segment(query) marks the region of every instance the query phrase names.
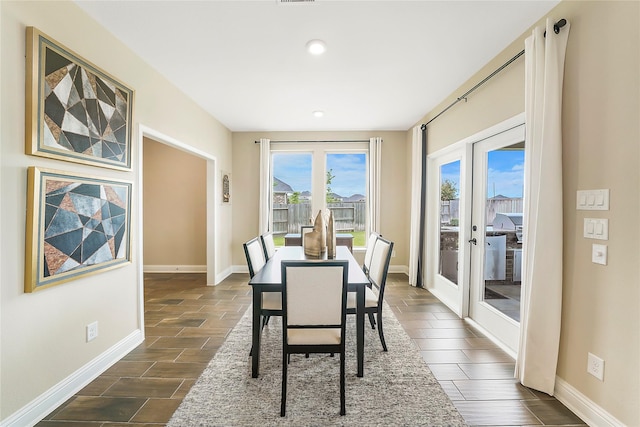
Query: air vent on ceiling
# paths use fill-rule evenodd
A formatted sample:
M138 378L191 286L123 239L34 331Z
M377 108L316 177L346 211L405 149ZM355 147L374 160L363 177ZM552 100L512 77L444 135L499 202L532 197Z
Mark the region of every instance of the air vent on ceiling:
M317 0L277 0L275 1L279 4L299 4L312 3L316 1Z

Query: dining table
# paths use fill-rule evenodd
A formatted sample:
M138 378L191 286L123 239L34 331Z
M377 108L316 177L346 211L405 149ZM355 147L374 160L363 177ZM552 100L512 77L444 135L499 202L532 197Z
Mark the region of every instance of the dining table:
M257 273L250 279L249 283L252 287L252 350L251 354L252 360L252 377L257 378L259 374L261 330L262 331L261 317L262 297L264 292L282 292L281 263L286 260L328 260L326 250L320 258L307 256L302 246L285 246L278 249L275 253ZM363 377L364 371L364 335L365 313L365 288L370 284L369 280L353 255L346 246L336 246L335 260L349 260L348 273L348 292L356 292L356 315L357 377Z

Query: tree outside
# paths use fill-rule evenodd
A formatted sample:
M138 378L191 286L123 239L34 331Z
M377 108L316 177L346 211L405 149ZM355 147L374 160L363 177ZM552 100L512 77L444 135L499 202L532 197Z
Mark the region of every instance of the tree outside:
M331 189L331 185L332 181L335 177L336 176L332 174L333 169L331 169L327 171L326 182L326 202L329 203L333 203L340 202L340 200L334 197L334 196Z
M455 183L449 179L445 179L441 185L441 201L450 201L456 199L458 195L458 190Z

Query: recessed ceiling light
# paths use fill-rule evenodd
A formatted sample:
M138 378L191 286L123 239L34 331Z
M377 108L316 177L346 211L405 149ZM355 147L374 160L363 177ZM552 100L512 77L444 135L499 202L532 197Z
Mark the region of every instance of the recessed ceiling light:
M306 46L307 46L307 49L311 54L316 55L320 55L326 51L326 44L321 40L319 40L315 39L308 42Z
M313 114L314 116L319 118L324 116L324 112L319 110L317 110L313 112Z

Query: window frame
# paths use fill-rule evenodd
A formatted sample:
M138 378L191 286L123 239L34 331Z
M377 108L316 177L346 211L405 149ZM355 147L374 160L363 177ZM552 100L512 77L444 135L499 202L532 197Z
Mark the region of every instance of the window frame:
M365 154L365 195L366 199L365 214L365 246L353 247L354 251L366 249L366 240L371 232L371 221L369 217L369 207L372 202L370 193L369 182L370 163L369 142L279 142L271 144L270 155L271 180L270 187L272 189L274 172L273 167L273 155L277 153L311 153L312 157L312 186L311 190L312 198L311 208L314 215L321 210L326 209L326 188L327 154ZM273 207L271 203L270 228L273 231Z

